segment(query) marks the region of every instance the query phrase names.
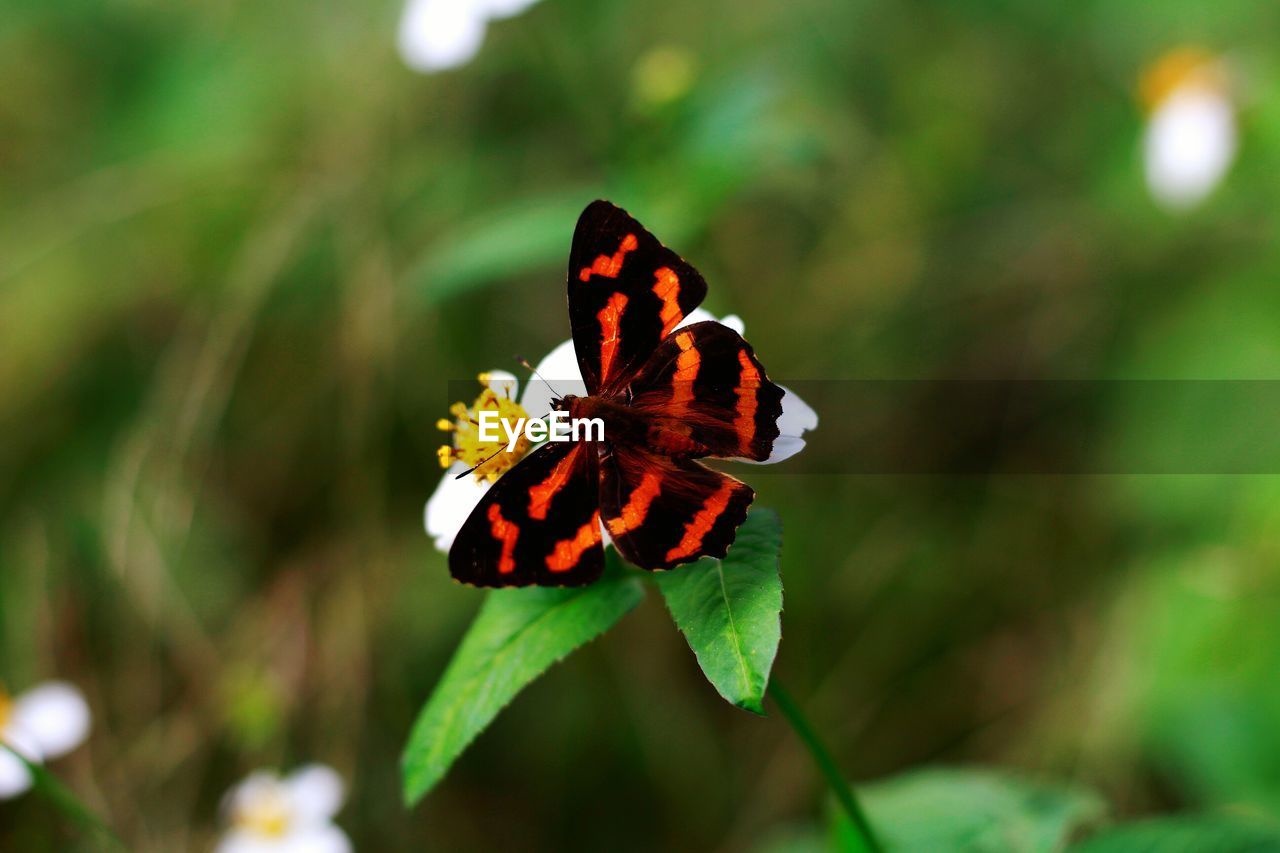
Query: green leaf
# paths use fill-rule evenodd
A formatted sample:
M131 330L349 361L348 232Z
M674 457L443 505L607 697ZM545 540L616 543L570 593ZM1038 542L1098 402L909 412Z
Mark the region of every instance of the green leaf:
M460 226L453 232L440 236L412 267L409 276L410 285L434 302L466 291L495 283L505 278L542 265L562 264L567 255L572 225L586 205L599 195L598 191L587 188L530 199L524 199Z
M507 589L490 592L442 678L417 719L402 760L404 795L408 805L416 803L437 784L460 754L514 696L549 667L580 646L606 631L643 599L644 589L636 578L614 571L588 587L564 589L548 588Z
M1108 829L1072 848L1073 853L1196 853L1203 850L1218 853L1260 853L1264 851L1280 851L1280 824L1262 818L1242 815L1223 815L1204 814L1151 819Z
M97 815L43 766L33 762L1 741L0 747L20 760L31 774L33 791L51 804L87 836L97 841L100 849L128 850L123 843Z
M1078 788L1036 782L1014 774L974 768L928 768L858 788L860 800L886 849L897 851L965 850L998 853L1024 853L1064 850L1074 833L1101 818L1106 808L1094 793ZM842 813L836 816L839 837L849 837L852 831Z
M781 524L775 512L760 509L752 511L737 533L737 539L724 560L704 559L692 565L657 575L657 582L675 622L687 640L708 680L728 702L755 713L763 714L763 699L781 635L782 586L778 567L781 547Z

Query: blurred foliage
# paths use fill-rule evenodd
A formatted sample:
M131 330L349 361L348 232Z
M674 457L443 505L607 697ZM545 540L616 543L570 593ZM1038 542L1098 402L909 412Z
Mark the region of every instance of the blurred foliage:
M1099 820L1106 808L1093 793L998 775L989 771L952 769L924 769L870 785L860 793L869 815L888 849L906 851L963 850L976 851L1052 851L1064 849L1070 840ZM847 835L849 829L842 820L835 825L838 835Z
M1263 853L1280 850L1280 826L1268 821L1240 815L1193 815L1149 820L1103 832L1072 849L1082 853L1196 853L1200 851L1251 851Z
M446 382L544 352L567 336L562 269L577 209L601 194L626 207L701 269L712 286L707 308L744 317L751 342L776 378L1278 378L1279 279L1280 9L1252 2L967 0L934 2L544 0L522 16L494 24L476 61L449 75L415 76L394 55L397 3L104 0L4 0L0 36L0 678L16 690L52 674L82 686L96 713L92 740L52 770L135 851L207 849L215 835L219 797L252 768L327 760L350 780L352 800L339 818L360 849L739 849L818 821L822 788L800 746L778 722L741 713L712 694L656 597L520 695L417 811L400 807L398 756L413 722L482 597L451 582L420 521L437 476L434 423L447 409ZM934 761L1004 765L1098 791L1119 817L1233 806L1280 819L1276 591L1276 477L853 477L788 475L785 468L745 474L785 524L783 638L777 666L851 777L864 782ZM1240 159L1214 197L1184 217L1161 213L1143 192L1135 83L1145 63L1188 41L1225 53L1243 76ZM44 850L62 818L30 798L0 805L0 850ZM1159 439L1158 423L1117 392L1094 414L1120 449Z
M7 744L0 743L0 751L5 751L22 762L31 778L31 791L64 817L68 826L77 830L92 844L101 849L115 852L128 850L111 830L48 770L40 763L31 761Z

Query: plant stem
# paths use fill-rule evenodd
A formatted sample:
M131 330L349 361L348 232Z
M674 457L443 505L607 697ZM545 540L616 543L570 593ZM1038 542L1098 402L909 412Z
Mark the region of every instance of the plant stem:
M789 694L775 679L771 679L767 690L788 723L807 748L818 767L825 777L829 788L848 817L854 829L860 837L866 849L872 853L882 853L883 849L872 829L852 790L835 760L811 724Z

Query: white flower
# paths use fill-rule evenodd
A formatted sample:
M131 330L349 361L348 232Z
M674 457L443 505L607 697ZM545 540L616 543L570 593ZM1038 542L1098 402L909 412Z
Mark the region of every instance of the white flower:
M437 549L447 552L460 528L493 482L518 462L531 447L522 437L512 454L505 451L506 442L480 442L475 431L469 428L469 423L478 419L476 412L491 410L508 419L528 418L530 410L528 401L540 402L539 383L529 382L523 397L518 397L519 380L506 371L495 370L481 374L479 379L483 389L480 396L469 408L460 402L450 410L457 419L456 423L443 419L437 426L456 435L453 444L440 447L440 461L448 466L440 483L425 506L424 520L427 533L434 538ZM475 475L457 476L475 466Z
M1236 111L1226 73L1220 61L1200 51L1185 48L1167 54L1151 66L1144 76L1142 91L1150 112L1143 143L1146 182L1154 199L1168 210L1184 210L1196 206L1217 187L1233 162L1237 148Z
M12 699L0 689L0 740L35 764L61 757L83 743L90 729L90 712L83 696L74 686L60 682L48 682ZM31 774L25 764L7 750L0 749L0 799L9 799L26 791L32 784Z
M516 16L535 4L539 0L489 0L481 4L487 8L488 16L492 19L498 19Z
M332 822L345 797L343 781L336 771L324 765L315 764L300 768L284 779L272 772L255 772L229 792L223 803L230 826L215 849L215 853L350 853L352 846L346 834Z
M461 527L496 477L481 480L474 476L456 477L475 463L475 458L452 462L425 508L424 519L427 532L434 540L438 551L447 552ZM521 416L528 414L538 417L551 411L554 396L585 395L587 391L579 369L572 339L557 346L535 366L535 378L529 381L518 401ZM778 462L797 454L805 445L803 433L817 428L818 420L816 412L794 393L784 388L783 411L778 423L780 434L775 441L772 454L763 464ZM516 401L519 382L513 375L498 370L481 375L490 388L509 401ZM690 313L676 328L708 320L722 323L740 334L744 334L744 324L738 316L730 315L720 319L700 308ZM498 454L502 465L498 475L512 467L527 450L527 446L508 459L505 454ZM480 459L488 455L479 449Z
M468 63L477 53L482 43L489 20L511 17L524 11L538 0L408 0L402 14L398 30L398 46L403 60L412 70L427 73L455 68Z

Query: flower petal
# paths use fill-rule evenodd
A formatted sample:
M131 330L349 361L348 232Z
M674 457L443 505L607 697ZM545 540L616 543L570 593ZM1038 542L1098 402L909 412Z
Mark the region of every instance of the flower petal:
M12 727L20 730L29 736L46 760L60 757L81 744L87 736L91 720L89 708L82 694L72 685L61 682L50 682L37 687L18 697L13 709Z
M696 308L691 312L674 328L678 329L696 323L708 321L717 322L730 328L740 335L745 335L745 324L738 315L727 315L720 319L706 309Z
M779 386L785 392L782 401L782 413L777 422L779 429L779 437L775 440L769 456L766 460L753 460L739 457L734 460L753 464L774 464L785 460L799 453L805 446L806 442L801 436L808 431L816 429L818 422L818 415L807 403L792 391L784 386Z
M30 772L24 763L7 749L0 747L0 800L11 799L27 791L33 783ZM32 745L19 742L20 738L10 731L4 731L0 736L3 741L15 750L27 756L29 760L38 760L38 753L29 748Z
M745 325L743 321L737 314L732 315L727 315L719 320L720 323L736 331L740 336L745 334Z
M453 464L445 473L435 491L425 506L424 522L427 533L434 538L437 550L447 553L462 525L488 489L489 484L478 480L472 475L458 479L457 475L466 470L467 466L459 462Z
M712 320L718 319L708 311L699 307L684 316L682 320L676 325L675 330L692 324Z
M285 781L293 805L295 816L301 825L324 824L340 811L345 797L345 786L342 778L333 768L320 764L311 764L294 771Z
M807 445L804 439L792 436L780 436L775 441L769 457L765 460L756 464L774 464L785 460L799 453Z
M281 853L351 853L353 848L349 839L341 829L331 824L323 824L304 828L289 835L280 849Z
M413 70L426 73L458 67L470 61L477 53L483 41L486 27L486 16L483 4L468 0L409 0L403 11L398 30L398 46L403 61Z
M801 398L793 391L785 386L779 386L784 392L782 403L783 411L777 422L781 436L801 436L807 431L816 430L819 421L817 413Z
M587 392L577 361L576 354L572 340L568 340L557 346L535 366L536 374L527 382L520 404L531 417L540 417L551 411L553 398L558 394L584 396Z

